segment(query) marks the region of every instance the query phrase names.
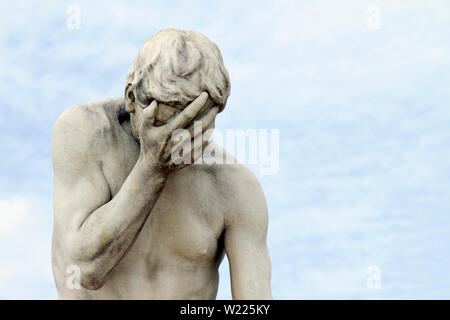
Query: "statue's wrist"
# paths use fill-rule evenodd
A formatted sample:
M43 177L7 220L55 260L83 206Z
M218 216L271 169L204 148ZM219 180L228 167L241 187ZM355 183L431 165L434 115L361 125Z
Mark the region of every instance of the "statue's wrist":
M138 160L140 166L143 170L145 172L150 176L155 177L159 177L163 179L167 178L168 174L166 169L162 165L157 162L153 156L152 156L147 152L142 152L142 150L140 156Z

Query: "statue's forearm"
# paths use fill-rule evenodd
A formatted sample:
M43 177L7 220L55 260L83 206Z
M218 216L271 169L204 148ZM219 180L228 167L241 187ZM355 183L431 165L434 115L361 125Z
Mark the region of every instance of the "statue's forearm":
M120 260L135 240L158 198L165 184L166 176L153 168L141 156L133 169L114 198L91 213L82 223L77 233L76 258L82 270L82 285L91 289L99 288L108 274Z

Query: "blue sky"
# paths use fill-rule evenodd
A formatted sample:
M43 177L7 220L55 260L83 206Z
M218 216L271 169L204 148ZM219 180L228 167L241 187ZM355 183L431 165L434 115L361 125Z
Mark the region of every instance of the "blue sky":
M187 1L183 2L137 1L132 5L124 1L0 1L0 153L0 299L21 298L55 299L56 295L50 267L50 246L52 227L52 174L50 144L52 127L57 117L70 105L123 95L126 74L137 51L147 38L166 27L198 30L216 42L221 50L231 78L232 88L227 107L217 118L217 128L275 128L280 130L280 169L277 175L259 177L267 198L270 216L268 243L272 261L272 285L274 297L279 299L334 298L379 299L450 298L450 182L450 130L450 4L446 1L280 1ZM380 290L367 288L367 267L377 265L381 273ZM67 29L68 9L71 4L79 7L81 14L80 29ZM221 269L221 280L218 298L231 298L226 260ZM373 7L380 11L379 28L373 28Z

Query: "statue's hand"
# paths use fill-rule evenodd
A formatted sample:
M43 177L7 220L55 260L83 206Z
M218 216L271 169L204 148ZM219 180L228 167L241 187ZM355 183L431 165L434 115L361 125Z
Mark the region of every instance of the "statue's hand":
M202 122L202 132L209 128L213 121L218 111L218 107L213 107L198 120L196 118L200 113L207 102L208 98L208 94L204 92L182 111L164 125L160 126L154 126L155 120L158 110L158 105L155 99L148 107L142 110L143 121L141 123L139 130L139 137L141 145L141 157L144 157L146 162L152 163L157 170L167 174L188 164L175 164L171 158L172 152L182 144L191 142L190 146L191 164L196 160L193 156L199 153L193 151L196 146L193 142L194 134L191 124L188 129L189 134L188 136L183 137L182 141L172 141L171 137L174 130L186 128L194 119Z

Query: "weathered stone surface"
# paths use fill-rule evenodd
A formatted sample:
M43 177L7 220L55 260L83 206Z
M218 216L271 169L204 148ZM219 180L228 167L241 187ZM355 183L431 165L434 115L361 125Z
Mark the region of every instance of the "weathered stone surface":
M202 120L203 130L213 128L216 114L224 109L230 92L230 81L219 50L215 44L198 32L166 29L149 39L139 51L128 75L124 98L114 98L74 106L65 111L56 122L53 133L52 150L54 173L54 225L52 259L55 282L61 299L215 299L218 285L218 268L226 251L230 264L233 297L240 299L271 299L270 278L270 263L266 243L268 216L264 195L256 178L247 168L238 164L214 164L176 165L170 156L175 144L170 138L173 130L191 127L194 120Z

